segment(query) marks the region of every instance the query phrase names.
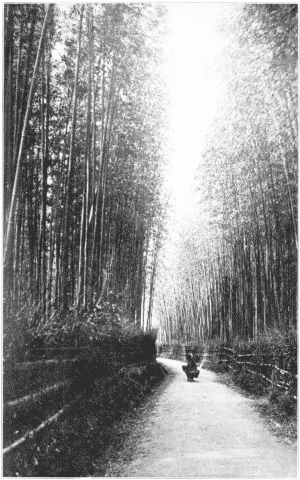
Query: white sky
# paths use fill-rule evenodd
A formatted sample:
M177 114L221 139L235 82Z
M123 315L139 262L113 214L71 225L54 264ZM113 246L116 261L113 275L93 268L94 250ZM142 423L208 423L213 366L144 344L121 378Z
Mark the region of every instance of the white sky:
M167 85L171 96L169 144L167 150L169 169L167 173L167 186L171 196L171 205L173 209L170 226L173 250L178 239L178 234L186 220L197 212L196 200L193 194L193 182L197 166L201 160L201 150L204 146L206 136L209 132L213 120L217 114L221 99L224 95L220 73L222 69L222 54L229 40L220 28L220 20L240 8L237 4L215 3L176 3L167 5L168 11L168 28L169 32L165 48L167 60L166 71Z

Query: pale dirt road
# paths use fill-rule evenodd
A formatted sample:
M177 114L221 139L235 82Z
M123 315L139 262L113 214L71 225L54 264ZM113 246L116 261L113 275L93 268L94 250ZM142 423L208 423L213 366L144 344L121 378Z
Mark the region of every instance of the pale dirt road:
M131 454L121 465L116 462L112 463L106 473L106 477L171 478L177 477L188 478L297 478L297 454L296 447L284 443L269 431L254 408L253 401L223 384L217 382L214 372L202 370L198 379L192 383L187 381L182 369L183 363L175 360L159 359L171 372L172 377L158 395L154 396L154 400L145 412L143 418L133 430L127 443L131 448Z

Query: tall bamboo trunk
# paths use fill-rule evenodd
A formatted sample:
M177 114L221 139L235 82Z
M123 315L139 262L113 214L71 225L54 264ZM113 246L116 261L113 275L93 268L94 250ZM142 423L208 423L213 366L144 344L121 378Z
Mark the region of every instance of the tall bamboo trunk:
M12 266L10 265L11 259L13 231L13 219L15 214L20 177L22 162L23 150L26 134L30 114L36 79L43 47L44 40L48 22L50 17L52 6L53 5L49 4L46 11L39 43L30 89L27 104L26 112L23 127L17 162L13 187L6 233L4 251L4 264L5 272L9 275L12 270Z
M11 86L12 80L13 56L13 30L14 24L13 5L5 5L4 12L6 16L5 30L4 61L4 66L5 70L4 81L4 113L5 117L4 128L4 213L4 233L7 234L7 223L9 216L9 205L11 198L11 193L13 185L13 154L12 131L12 90ZM4 291L11 292L13 287L13 248L11 248L6 258L7 263L4 286ZM11 242L13 245L13 235L11 235Z
M72 120L69 153L67 178L66 180L65 213L63 223L62 263L62 270L61 274L62 286L61 290L62 294L61 304L64 311L67 310L69 302L68 296L70 293L70 287L68 279L69 277L69 261L70 245L69 245L71 230L70 214L72 197L72 184L74 156L74 149L76 128L77 112L78 81L79 77L80 61L82 26L84 9L84 5L81 5L78 23L78 37L76 61L75 75L72 105L73 103Z
M92 22L92 16L90 11L88 21L89 54L88 81L88 89L87 108L86 131L85 153L86 171L86 190L85 194L86 198L85 203L85 217L84 262L84 288L83 292L84 304L87 308L89 301L88 297L89 281L89 275L88 239L89 221L90 199L90 164L91 142L91 105L92 83L92 67L93 61L92 52L93 50L92 45L93 41Z

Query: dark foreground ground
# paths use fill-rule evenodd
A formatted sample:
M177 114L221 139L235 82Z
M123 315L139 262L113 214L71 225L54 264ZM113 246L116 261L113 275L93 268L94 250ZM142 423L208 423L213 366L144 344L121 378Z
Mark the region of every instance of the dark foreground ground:
M108 453L110 458L105 470L105 477L153 477L166 478L170 477L195 478L297 478L297 444L289 444L272 434L256 410L254 400L217 381L217 375L207 370L202 370L198 380L192 383L187 382L182 370L182 362L174 360L161 359L160 362L170 371L170 375L149 400L137 411L136 415L127 418L127 423L123 424L124 436L121 426L116 431L115 442ZM100 460L98 469L95 464L95 476L103 476Z

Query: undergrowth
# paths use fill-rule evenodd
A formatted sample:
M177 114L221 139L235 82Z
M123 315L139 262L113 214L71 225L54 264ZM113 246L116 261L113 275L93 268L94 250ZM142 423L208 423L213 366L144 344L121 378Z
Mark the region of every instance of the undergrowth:
M105 450L113 440L114 424L122 420L123 416L141 403L157 384L165 377L166 373L162 366L156 362L141 366L126 366L118 370L111 376L97 380L86 392L83 398L63 417L54 425L41 431L31 439L27 440L22 446L6 455L4 459L4 476L42 477L79 476L87 476L93 474L96 458L99 469L99 460L103 454L103 475L105 468Z
M82 351L88 352L96 349L102 352L102 362L113 356L115 361L116 354L119 361L123 360L127 363L139 362L156 356L155 346L156 330L143 331L140 326L120 316L117 312L112 311L111 306L105 304L87 311L78 312L71 310L62 315L54 315L52 319L44 324L36 321L36 310L30 305L25 305L22 309L10 312L5 318L3 333L4 333L3 350L5 367L17 363L37 360L41 358L46 359L65 356L74 356L74 352Z

